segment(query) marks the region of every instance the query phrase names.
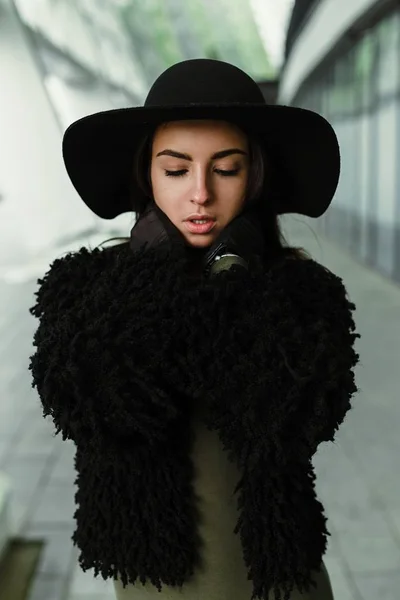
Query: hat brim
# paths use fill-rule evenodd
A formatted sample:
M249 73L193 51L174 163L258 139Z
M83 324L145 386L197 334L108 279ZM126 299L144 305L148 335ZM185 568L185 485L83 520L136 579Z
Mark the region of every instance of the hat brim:
M340 155L337 137L329 122L320 115L310 110L289 106L256 104L220 105L191 105L169 107L135 107L105 111L81 118L68 127L63 137L63 156L67 172L77 192L88 207L101 218L109 219L133 210L132 201L133 158L139 139L152 126L169 121L200 119L224 120L237 123L243 127L255 130L259 139L274 152L291 183L291 191L278 209L278 213L296 213L316 218L322 215L330 205L338 184L340 172Z

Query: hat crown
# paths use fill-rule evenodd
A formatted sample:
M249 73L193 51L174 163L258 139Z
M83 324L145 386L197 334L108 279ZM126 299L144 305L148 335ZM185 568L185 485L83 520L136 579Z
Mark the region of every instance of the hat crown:
M222 61L211 59L191 59L175 64L162 73L152 85L145 102L145 107L160 106L198 105L245 104L265 104L264 98L259 87L253 79L238 67Z

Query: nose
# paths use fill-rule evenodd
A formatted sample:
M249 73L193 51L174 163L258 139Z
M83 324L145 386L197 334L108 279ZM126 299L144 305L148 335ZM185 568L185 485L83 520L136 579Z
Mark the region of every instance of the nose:
M209 202L211 198L211 193L210 184L208 180L208 175L207 171L203 172L198 172L195 179L193 188L192 193L192 202L197 203L195 204L203 205Z

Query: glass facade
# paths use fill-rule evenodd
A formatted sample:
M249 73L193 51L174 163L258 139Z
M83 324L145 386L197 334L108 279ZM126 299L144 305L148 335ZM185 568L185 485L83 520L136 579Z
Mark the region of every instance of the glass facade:
M376 268L386 275L400 281L400 44L400 8L396 8L367 28L352 46L334 60L321 65L312 77L302 87L292 104L318 111L331 122L339 138L342 160L342 173L335 199L327 214L317 221L317 227L366 263Z

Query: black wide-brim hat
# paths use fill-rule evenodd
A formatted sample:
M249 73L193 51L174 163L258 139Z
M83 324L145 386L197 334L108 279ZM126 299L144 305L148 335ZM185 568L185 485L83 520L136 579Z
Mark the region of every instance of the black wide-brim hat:
M340 171L340 158L338 142L334 130L325 118L312 111L291 106L267 105L260 89L253 79L237 67L222 61L207 59L192 59L175 64L162 73L153 84L143 106L109 110L84 117L70 125L64 134L63 145L63 156L68 175L81 198L94 213L104 219L111 219L125 212L133 211L132 199L136 192L133 180L133 158L139 142L149 129L167 121L206 119L229 121L238 124L247 132L254 132L259 142L264 144L282 170L283 180L288 183L287 192L276 209L279 214L296 213L316 218L322 215L330 205L338 183Z

